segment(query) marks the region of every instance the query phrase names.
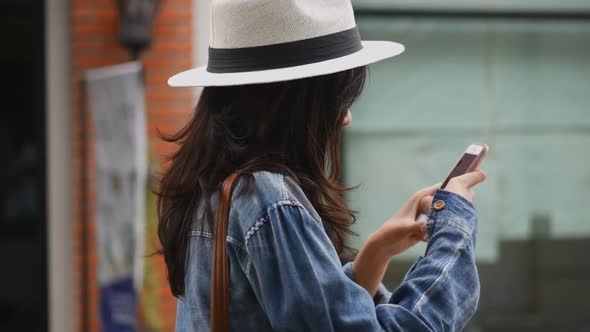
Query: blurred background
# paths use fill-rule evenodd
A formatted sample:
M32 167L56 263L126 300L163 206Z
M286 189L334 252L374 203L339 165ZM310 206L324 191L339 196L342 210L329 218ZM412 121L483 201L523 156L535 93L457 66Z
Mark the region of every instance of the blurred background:
M352 245L357 247L416 190L443 180L468 144L478 142L489 144L490 152L482 167L489 179L477 189L476 205L480 221L476 252L482 287L479 311L466 330L471 331L590 331L590 224L585 210L590 191L590 0L447 0L357 0L353 3L363 39L395 40L406 45L406 53L393 60L371 66L365 92L353 110L353 123L345 131L345 183L362 186L348 196L351 206L361 212ZM166 81L171 74L206 62L210 0L44 0L0 0L4 110L0 116L0 145L3 156L0 166L0 258L3 272L0 276L0 331L107 331L102 312L101 246L100 234L98 181L101 175L95 151L98 143L93 110L101 105L90 96L88 71L139 60L135 93L141 99L141 128L145 128L146 161L140 164L149 175L164 166L162 157L176 148L157 139L157 128L167 133L179 129L191 114L199 90L167 88ZM173 331L176 305L168 289L162 260L155 256L134 267L134 304L137 313L132 331ZM153 180L147 175L137 195L143 199L134 237L138 256L154 252L154 196L148 192ZM416 257L424 253L425 245L420 245L393 260L384 282L394 289Z

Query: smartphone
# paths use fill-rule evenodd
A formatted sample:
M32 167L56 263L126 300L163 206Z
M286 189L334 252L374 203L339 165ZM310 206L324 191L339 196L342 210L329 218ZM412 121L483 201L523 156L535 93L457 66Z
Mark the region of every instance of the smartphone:
M487 154L489 149L488 145L482 144L470 144L467 148L458 162L443 183L440 189L444 189L450 180L454 177L459 176L472 171L476 169L480 164Z

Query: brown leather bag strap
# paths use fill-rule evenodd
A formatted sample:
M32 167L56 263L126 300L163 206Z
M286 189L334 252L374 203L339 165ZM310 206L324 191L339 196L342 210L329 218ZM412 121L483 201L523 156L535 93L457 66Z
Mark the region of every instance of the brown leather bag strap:
M226 241L232 192L240 173L235 171L225 179L221 187L219 199L216 214L213 245L211 277L210 318L212 332L229 332L229 302L230 298L229 289L229 260L226 250Z

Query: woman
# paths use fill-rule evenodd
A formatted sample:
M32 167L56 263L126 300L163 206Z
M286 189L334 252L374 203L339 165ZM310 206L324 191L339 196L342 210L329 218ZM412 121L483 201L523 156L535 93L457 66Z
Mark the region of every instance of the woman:
M163 139L180 144L161 180L159 192L159 235L172 293L179 298L176 331L206 331L210 329L210 301L213 228L220 187L225 178L239 169L241 175L231 201L226 246L230 269L230 304L229 327L234 331L460 331L475 312L479 297L479 282L474 257L477 217L473 203L473 187L486 178L480 170L452 179L444 191L439 184L420 190L367 240L354 260L342 266L339 258L351 252L344 241L356 214L345 205L343 195L348 189L338 183L341 176L340 140L343 127L351 122L350 108L363 89L367 64L400 54L404 47L394 42L360 42L349 0L248 1L220 0L213 2L211 41L208 65L178 74L168 81L172 86L204 86L192 120L177 134ZM425 238L428 242L426 254L413 265L400 286L391 293L380 283L389 260ZM432 200L445 202L443 209L430 207ZM421 213L428 214L427 222L415 219Z

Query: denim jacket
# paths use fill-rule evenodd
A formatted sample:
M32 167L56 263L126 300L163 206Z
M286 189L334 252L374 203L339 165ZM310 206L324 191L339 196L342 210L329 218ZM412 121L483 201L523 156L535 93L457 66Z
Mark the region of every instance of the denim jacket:
M374 297L355 282L351 272L351 262L342 266L335 250L324 230L322 221L297 184L288 177L275 173L261 171L255 173L253 189L232 199L227 240L227 247L230 263L230 330L235 331L432 331L457 331L462 329L475 312L478 304L480 288L474 255L477 224L476 210L472 204L459 195L440 189L436 193L433 201L441 200L446 203L444 209L438 211L431 207L428 214L428 241L426 253L414 263L397 289L390 293L382 284ZM210 331L209 315L212 233L199 223L194 223L190 235L185 282L185 294L178 300L176 331ZM238 193L243 184L241 179L233 193ZM214 208L218 197L214 195L211 202Z

